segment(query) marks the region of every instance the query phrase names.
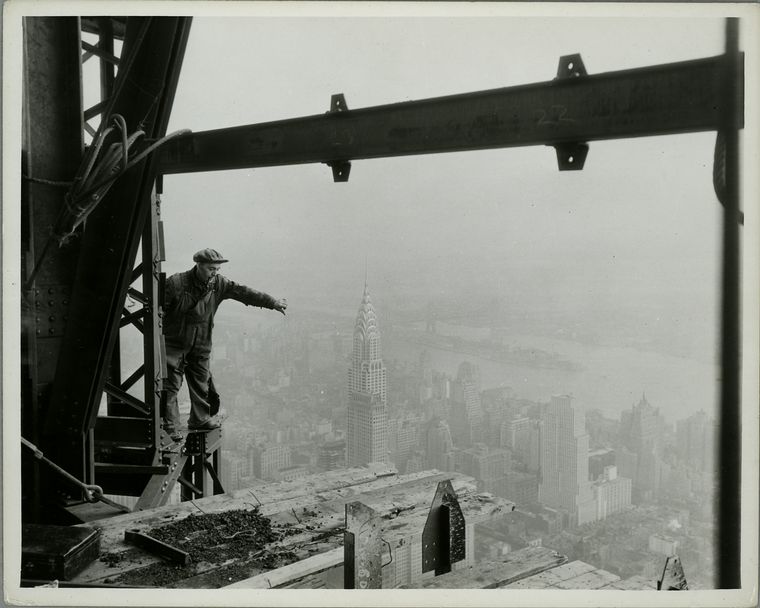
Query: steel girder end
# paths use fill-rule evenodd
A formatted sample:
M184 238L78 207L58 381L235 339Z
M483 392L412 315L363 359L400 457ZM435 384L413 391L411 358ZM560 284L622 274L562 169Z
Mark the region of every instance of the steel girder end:
M332 170L334 182L348 182L351 168L351 161L336 161L326 163Z
M560 57L556 79L557 80L573 79L574 78L584 77L588 75L580 54L578 53Z
M562 143L554 145L557 157L558 167L560 171L577 170L582 170L589 150L588 143Z
M422 533L422 573L435 570L436 576L451 571L451 565L466 558L466 538L465 519L455 491L450 480L445 480L438 483Z
M331 96L331 100L329 113L337 113L347 111L348 107L345 99L344 94L335 94Z
M672 590L688 590L688 586L680 559L677 555L672 555L667 557L663 572L657 583L657 590L667 591Z

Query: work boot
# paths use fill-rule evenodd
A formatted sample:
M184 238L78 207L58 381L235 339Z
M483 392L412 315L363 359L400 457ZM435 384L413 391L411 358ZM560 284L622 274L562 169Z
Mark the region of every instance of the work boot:
M216 421L212 418L208 418L207 420L201 423L192 425L188 423L188 429L192 431L208 431L222 427L221 426L221 422Z
M179 442L183 440L184 436L182 432L174 427L172 423L165 419L163 419L162 424L163 431L175 442Z

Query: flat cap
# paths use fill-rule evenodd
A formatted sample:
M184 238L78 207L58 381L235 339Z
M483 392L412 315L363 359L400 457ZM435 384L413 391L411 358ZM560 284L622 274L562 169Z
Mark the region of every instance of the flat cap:
M216 249L206 248L195 253L192 260L197 263L222 263L229 262Z

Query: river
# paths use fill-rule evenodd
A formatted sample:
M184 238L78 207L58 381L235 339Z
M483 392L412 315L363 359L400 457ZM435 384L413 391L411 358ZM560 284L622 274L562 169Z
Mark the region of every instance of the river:
M507 343L524 348L535 348L554 353L581 366L581 370L547 369L496 361L476 356L416 344L399 332L383 337L383 358L416 363L423 348L431 353L433 369L455 376L460 362L467 360L479 366L482 388L510 386L516 396L539 401L548 401L551 394L568 393L574 395L574 403L585 409L596 408L615 418L640 400L643 393L654 407L658 407L667 421L672 423L703 409L712 417L716 415L719 386L719 365L693 359L632 348L590 345L568 340L526 335L510 335ZM482 331L475 328L464 330L460 325L456 334L474 340L482 338Z

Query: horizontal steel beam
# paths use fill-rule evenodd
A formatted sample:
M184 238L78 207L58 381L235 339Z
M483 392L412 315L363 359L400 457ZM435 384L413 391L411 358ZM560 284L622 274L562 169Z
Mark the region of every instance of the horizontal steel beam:
M553 81L352 110L348 110L341 95L334 96L331 111L321 115L193 133L173 139L159 151L159 173L166 174L324 162L335 166L348 160L533 145L559 145L601 140L718 130L726 99L721 90L726 63L724 55L709 58L593 75L561 73Z

